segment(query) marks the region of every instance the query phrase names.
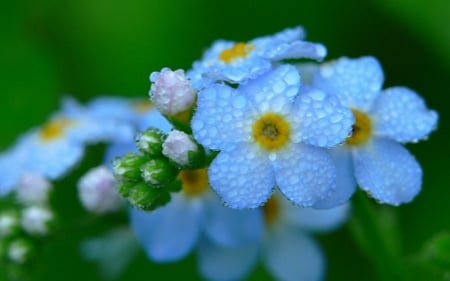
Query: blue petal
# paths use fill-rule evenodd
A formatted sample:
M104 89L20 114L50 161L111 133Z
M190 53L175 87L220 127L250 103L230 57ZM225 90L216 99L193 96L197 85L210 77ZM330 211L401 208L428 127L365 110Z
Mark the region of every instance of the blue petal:
M293 203L300 206L308 207L330 196L335 188L336 172L336 168L330 155L326 150L309 146L294 144L280 152L277 152L276 159L274 162L276 181L279 188L284 195Z
M317 89L312 89L307 92L303 92L296 98L291 118L292 132L293 142L301 142L312 145L322 147L332 147L344 141L350 133L354 120L353 114L347 107L343 107L339 101L335 96L329 95L322 91Z
M309 208L302 208L290 205L287 206L286 211L286 218L289 223L304 230L309 231L321 232L330 231L337 228L345 222L348 217L350 208L349 204L344 204L337 207L328 209L320 210Z
M352 154L350 149L344 146L342 146L335 148L331 149L330 152L334 162L337 169L336 188L334 192L327 198L314 204L312 207L318 209L326 209L335 207L341 205L350 200L351 196L352 196L356 189L356 182L354 172L353 161Z
M216 85L210 87L199 93L197 104L197 110L191 122L194 138L208 148L220 150L229 144L247 140L251 133L251 126L247 117L248 106L247 99L242 95L237 94L234 89L224 85Z
M420 192L422 181L422 170L415 158L401 145L393 141L379 138L375 138L372 142L354 151L354 160L356 179L361 188L366 191L374 198L380 202L397 206L398 205L409 202Z
M236 146L229 151L221 151L211 164L208 172L211 186L218 194L227 206L236 209L244 209L260 207L270 196L275 186L275 182L271 164L266 153L260 150L254 145L242 143Z
M198 264L200 273L209 280L216 281L224 281L243 280L244 277L249 274L251 270L256 264L258 256L259 243L249 243L239 247L221 247L205 239L203 239L198 251Z
M383 83L384 77L382 69L378 61L372 57L364 57L357 59L351 59L343 57L333 63L324 64L314 77L314 85L322 89L331 94L337 95L343 105L365 112L369 110L373 102L378 95L381 89Z
M204 225L207 236L213 241L219 245L224 246L239 246L257 241L261 238L263 227L263 222L261 214L258 210L233 210L222 205L216 194L211 193L205 201L206 208Z
M176 261L183 258L193 249L197 242L200 233L201 213L203 210L194 204L189 204L190 201L183 200L183 196L173 195L171 202L164 206L154 211L149 213L137 210L131 210L131 225L138 239L143 245L148 257L154 261L163 262L172 261Z
M293 228L286 227L273 232L265 241L264 246L263 260L268 270L272 273L276 280L285 281L315 281L322 280L325 272L325 261L320 248L311 238L304 235Z
M374 130L376 135L390 138L400 142L405 142L416 141L425 137L436 127L438 116L436 111L428 110L423 99L416 93L408 88L400 87L394 87L384 90L376 101L371 112L371 116L374 123Z
M294 98L298 93L300 82L300 76L298 71L294 66L288 65L283 65L274 70L256 79L250 81L246 84L241 86L238 91L248 97L251 102L252 107L256 109L258 113L265 113L268 111L284 114L290 113L291 105Z

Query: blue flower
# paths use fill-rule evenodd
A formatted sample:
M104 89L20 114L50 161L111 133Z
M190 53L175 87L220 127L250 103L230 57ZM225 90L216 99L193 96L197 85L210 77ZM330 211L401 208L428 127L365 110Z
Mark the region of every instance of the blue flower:
M336 170L330 155L325 149L341 143L349 134L354 121L351 111L341 106L337 98L327 95L322 91L314 90L300 93L300 77L294 66L283 65L273 71L265 74L236 89L223 85L216 85L206 88L199 93L197 110L192 121L193 134L197 141L209 149L221 151L209 167L209 175L211 186L229 207L238 209L255 208L263 204L270 196L276 185L289 200L298 205L309 206L326 198L333 192L335 185Z
M181 171L179 178L182 182L182 191L173 195L170 203L149 213L137 210L131 210L131 225L138 238L150 259L162 262L175 261L184 257L192 251L205 237L224 247L243 245L260 239L262 228L262 218L260 213L256 211L244 211L240 212L224 207L218 199L209 189L206 169L189 171Z
M322 205L334 205L333 201L339 201L346 197L353 192L357 184L379 202L394 205L410 202L420 191L422 182L422 170L416 159L400 144L408 142L415 142L426 137L436 126L439 115L434 111L428 110L422 98L416 92L404 87L392 87L381 91L384 78L382 68L376 59L372 57L365 57L357 59L342 58L333 63L325 64L315 75L313 79L313 85L339 97L342 103L351 109L355 117L355 123L353 127L353 133L346 141L345 145L335 152L336 157L340 158L343 171L338 188L339 192Z
M199 250L199 265L201 274L213 281L240 280L248 274L260 258L270 273L278 280L288 281L293 280L312 281L323 280L326 264L321 248L310 235L311 232L323 232L330 231L341 225L348 216L349 206L345 204L336 208L324 210L318 210L295 207L276 192L262 208L265 223L263 239L250 244L236 247L224 247L211 242L202 244Z
M256 77L271 69L273 62L279 61L285 59L290 59L307 58L319 60L323 59L326 54L326 48L321 44L314 43L303 41L305 33L301 26L284 30L271 36L267 36L254 39L246 43L221 40L214 42L211 48L206 52L202 60L194 63L192 71L188 74L191 78L195 87L199 89L215 81L225 81L233 83L242 83L248 80Z

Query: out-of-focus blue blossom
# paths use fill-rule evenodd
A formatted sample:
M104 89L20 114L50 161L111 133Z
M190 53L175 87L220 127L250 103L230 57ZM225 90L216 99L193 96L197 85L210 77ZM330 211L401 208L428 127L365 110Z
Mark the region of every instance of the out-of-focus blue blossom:
M209 279L215 281L240 280L249 273L260 258L268 270L277 280L288 281L295 281L299 280L310 281L323 280L326 270L326 262L320 247L310 236L310 232L325 232L333 230L345 222L348 215L349 205L345 204L335 208L324 210L316 210L308 208L302 208L294 206L276 192L261 209L265 223L263 239L247 245L238 247L224 247L211 242L199 248L199 264L201 273Z

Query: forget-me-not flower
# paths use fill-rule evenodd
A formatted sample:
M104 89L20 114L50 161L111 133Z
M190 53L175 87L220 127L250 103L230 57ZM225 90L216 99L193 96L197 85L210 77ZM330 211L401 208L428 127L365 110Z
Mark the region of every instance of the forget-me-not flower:
M345 146L341 147L335 152L340 161L347 171L343 175L335 198L328 200L338 200L342 196L346 197L353 192L357 184L379 202L396 205L411 201L420 192L422 181L422 169L414 157L400 144L410 142L415 142L424 138L436 127L438 116L435 111L427 109L424 101L417 93L405 87L392 87L382 91L382 86L384 78L382 69L378 61L372 57L363 57L358 59L342 58L333 63L326 64L317 71L313 79L313 85L339 97L343 105L351 109L355 117L355 122L352 135L346 140Z
M334 164L328 152L321 148L328 148L343 142L349 134L354 120L350 110L341 106L337 98L318 90L310 90L306 92L300 92L300 76L296 68L290 65L282 65L275 70L265 74L235 89L225 85L214 85L205 89L199 93L197 109L192 121L193 134L197 141L209 149L221 151L209 167L209 175L211 186L229 207L238 209L255 208L263 204L270 197L276 185L289 200L298 205L309 206L328 197L334 190L336 173Z
M294 206L276 192L261 209L265 221L264 234L262 239L253 243L236 247L223 247L211 242L202 244L198 251L200 272L209 279L215 281L223 281L240 280L252 270L260 258L269 272L278 280L285 281L314 281L323 280L326 270L326 262L320 247L311 236L311 232L326 232L335 229L345 221L348 215L349 205L345 204L335 208L324 210L318 210L307 208L302 208Z
M226 81L232 83L243 83L260 75L273 68L273 63L285 59L293 59L306 58L320 60L326 56L326 49L322 44L303 41L305 34L304 28L296 27L284 30L271 36L266 36L257 38L245 43L232 41L220 40L214 42L211 48L206 52L201 60L194 63L193 68L188 74L196 88L200 89L212 82L217 81Z

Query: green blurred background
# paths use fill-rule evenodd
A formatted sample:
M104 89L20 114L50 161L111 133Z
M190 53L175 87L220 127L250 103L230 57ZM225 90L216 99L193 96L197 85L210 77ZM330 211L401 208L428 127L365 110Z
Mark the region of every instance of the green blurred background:
M440 128L425 142L408 146L422 164L424 171L423 191L414 202L398 208L393 213L398 224L400 248L405 257L421 249L424 243L436 234L450 229L450 172L448 162L450 158L450 129L448 123L450 112L448 99L450 76L450 0L389 0L367 1L350 0L332 1L301 1L297 0L257 1L231 0L227 1L195 0L188 1L102 0L57 1L47 0L4 1L0 13L1 42L0 47L0 126L1 130L0 149L5 149L14 142L19 133L44 122L50 113L57 109L60 97L68 93L82 101L104 94L139 97L146 97L149 89L148 75L166 66L172 68L188 68L215 39L247 40L259 36L273 33L288 27L303 25L308 32L308 40L325 43L329 50L328 59L344 56L357 57L372 54L379 59L385 71L385 86L404 85L416 90L425 98L429 107L440 112ZM79 257L78 244L81 239L102 233L108 223L98 219L98 223L61 233L49 242L37 267L33 280L102 280L95 264L85 262ZM377 280L374 268L368 257L361 252L349 234L349 227L344 227L333 234L320 236L328 259L327 280ZM201 280L196 272L194 254L178 265L152 265L141 252L129 268L120 276L118 280ZM73 183L76 176L59 187L61 219L69 224L86 214L76 201L76 193ZM250 280L271 280L263 269L259 268L251 275Z

